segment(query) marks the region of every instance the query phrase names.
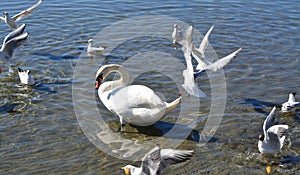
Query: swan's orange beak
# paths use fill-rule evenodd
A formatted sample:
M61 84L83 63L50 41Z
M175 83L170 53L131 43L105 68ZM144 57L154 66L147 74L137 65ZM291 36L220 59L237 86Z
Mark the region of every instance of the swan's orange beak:
M99 77L96 81L95 85L95 89L98 89L102 83L102 79L100 78Z

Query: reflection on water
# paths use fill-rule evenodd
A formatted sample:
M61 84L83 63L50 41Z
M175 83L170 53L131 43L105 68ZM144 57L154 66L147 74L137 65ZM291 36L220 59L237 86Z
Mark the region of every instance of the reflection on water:
M106 110L97 97L93 88L95 73L100 64L121 63L138 54L149 51L158 51L170 54L175 57L184 59L181 51L173 48L172 42L164 38L138 37L125 42L107 56L80 57L81 53L85 51L86 41L94 36L102 29L120 20L141 15L166 15L188 23L204 34L212 25L216 25L209 42L221 58L241 46L243 51L224 69L227 89L226 109L220 126L211 140L204 145L198 146L196 142L206 138L200 134L208 119L207 115L210 111L210 86L207 74L198 78L198 84L208 95L208 99L201 99L199 111L193 115L198 117L194 126L188 134L188 138L178 147L182 149L195 149L195 154L190 161L171 167L164 174L266 174L265 169L269 164L273 174L299 174L300 130L300 112L279 115L280 123L287 123L290 127L287 136L287 140L282 152L271 156L263 156L257 153L257 137L262 130L261 126L267 114L275 104L283 103L292 90L300 94L299 87L299 21L300 15L298 11L299 2L291 1L254 2L238 1L207 1L173 2L114 1L78 0L62 2L57 0L43 2L32 14L18 23L26 23L30 38L15 52L13 59L15 71L18 66L30 70L37 82L37 86L24 86L20 85L16 70L12 75L0 74L0 173L5 174L122 174L120 167L129 163L137 165L140 163L117 159L98 150L82 132L82 128L77 121L73 106L74 103L82 103L88 106L97 103L94 107L100 110L110 132L115 131L119 123L118 118ZM120 135L131 142L123 142L106 148L112 150L126 150L129 144L139 145L144 141L150 141L160 137L163 144L165 139L176 140L185 134L185 126L180 127L177 135L165 135L175 123L180 109L176 108L173 113L160 122L148 127L138 127L126 124L126 132ZM83 93L78 95L84 97L88 94L94 94L90 98L98 101L83 101L74 102L72 98L72 85L81 82L73 79L73 74L79 58L94 67L94 70L84 70L91 75L90 82L81 87L92 87L87 89L80 89ZM178 96L176 86L161 74L154 74L150 75L146 73L136 79L134 83L147 84L168 100ZM0 1L0 12L7 11L14 15L32 4L29 0L19 1ZM10 30L5 23L0 22L0 35L1 41ZM113 35L117 38L126 35L129 31L125 29ZM138 149L121 156L128 157L138 153ZM106 44L99 37L99 45ZM95 130L95 137L98 133L107 135ZM198 38L194 38L195 42L199 44ZM108 143L114 138L107 138ZM170 25L170 35L173 30ZM160 26L155 26L159 32ZM98 62L102 58L104 63Z

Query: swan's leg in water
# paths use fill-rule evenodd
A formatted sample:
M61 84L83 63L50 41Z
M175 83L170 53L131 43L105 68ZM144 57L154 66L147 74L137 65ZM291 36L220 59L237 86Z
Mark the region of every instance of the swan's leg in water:
M125 126L125 121L124 121L122 116L119 116L120 120L120 129L119 127L118 131L123 132L124 131L123 127Z

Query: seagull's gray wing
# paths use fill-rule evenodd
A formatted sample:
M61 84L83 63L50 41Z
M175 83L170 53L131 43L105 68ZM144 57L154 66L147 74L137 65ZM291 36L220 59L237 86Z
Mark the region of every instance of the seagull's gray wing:
M170 165L180 163L190 159L193 154L194 151L192 150L180 150L166 149L162 149L160 153L161 155L161 165L160 163L158 174L163 172L165 168L166 168Z
M192 41L193 29L194 31L193 26L190 26L190 27L186 29L184 36L184 39L178 43L180 44L186 49L189 51L192 51Z
M226 56L221 59L218 60L211 64L205 67L207 68L204 69L208 70L212 70L215 71L220 69L227 65L237 54L242 48L239 48L239 49L229 55ZM199 69L197 68L196 68L197 70Z
M285 137L285 133L288 128L288 125L275 125L271 127L267 130L267 135L266 139L267 141L272 147L277 148L281 148L283 144Z
M36 8L41 4L42 0L39 0L36 4L29 8L25 10L24 10L21 12L12 17L16 22L27 16Z
M208 31L202 40L202 41L198 49L197 49L202 55L203 58L204 56L204 54L207 47L209 43L209 37L214 27L213 25Z
M5 38L3 42L2 48L3 46L3 45L13 38L14 38L20 35L24 32L26 25L27 24L23 24L21 25L16 29L8 34Z
M161 150L160 148L156 146L151 150L142 158L142 162L141 166L142 170L143 173L149 175L154 173L158 171L161 161L161 153L160 155ZM159 175L158 173L157 175Z
M1 49L3 56L4 54L5 59L8 59L12 57L14 50L22 44L24 40L26 40L28 36L28 32L24 33L11 39L5 43L4 44Z
M268 115L265 120L263 124L263 129L265 137L267 136L267 132L270 127L272 127L275 121L275 115L274 115L276 110L276 106L274 106L272 110Z

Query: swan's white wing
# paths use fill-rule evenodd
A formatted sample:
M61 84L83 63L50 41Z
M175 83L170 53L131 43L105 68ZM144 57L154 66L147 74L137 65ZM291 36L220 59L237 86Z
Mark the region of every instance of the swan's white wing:
M205 69L207 70L211 70L216 71L222 68L228 64L236 55L242 48L239 49L227 56L222 58L207 66L206 67Z
M202 55L203 59L204 57L205 50L206 50L209 43L209 37L214 27L213 25L208 31L202 40L202 41L198 49L198 50Z
M267 132L267 137L266 139L269 144L273 147L276 148L280 147L281 148L283 144L285 137L285 135L284 135L287 129L288 129L288 125L275 125L271 127L270 127Z
M267 133L267 132L270 127L272 127L275 121L275 114L274 116L276 109L275 105L272 110L268 115L265 120L263 124L263 130L266 137Z
M41 4L42 0L39 0L36 4L29 8L19 13L14 16L13 17L14 21L16 21L16 22L27 16L36 8Z

